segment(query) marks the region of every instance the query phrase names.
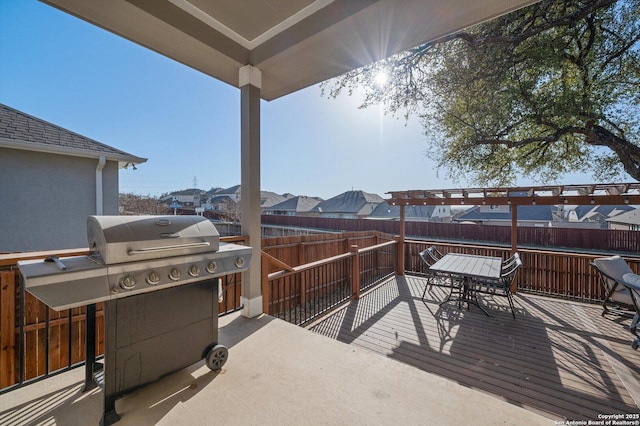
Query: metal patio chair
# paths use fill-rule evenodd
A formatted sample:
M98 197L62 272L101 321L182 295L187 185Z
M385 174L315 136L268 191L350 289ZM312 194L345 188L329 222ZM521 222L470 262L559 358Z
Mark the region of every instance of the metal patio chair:
M501 268L501 275L499 280L472 280L469 284L469 292L478 304L477 297L477 293L487 294L493 296L499 296L507 298L514 320L515 318L515 313L511 288L519 270L523 265L518 253L515 254L503 262Z
M429 270L427 274L427 284L426 284L423 292L422 299L424 302L427 290L431 290L434 285L441 287L446 287L450 288L450 292L446 299L441 304L446 302L450 299L452 294L455 292L461 293L462 289L462 282L455 279L452 275L439 273ZM420 257L429 268L432 265L444 256L435 246L432 246L419 253Z
M602 304L603 308L602 317L610 313L618 315L633 316L636 310L630 291L625 285L623 275L633 272L625 260L618 255L613 256L594 259L590 264L598 273L599 281L605 293L605 297Z

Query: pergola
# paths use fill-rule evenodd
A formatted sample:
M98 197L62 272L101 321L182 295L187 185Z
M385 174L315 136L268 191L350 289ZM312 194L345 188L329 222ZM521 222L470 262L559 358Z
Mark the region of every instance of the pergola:
M511 249L514 253L517 249L517 234L518 206L527 205L622 205L627 204L636 205L640 204L640 183L612 183L608 184L559 185L516 187L478 188L389 191L390 197L386 202L391 205L398 205L400 209L400 241L404 242L405 214L405 205L427 205L434 206L438 205L459 206L492 205L509 205L511 212ZM400 262L404 257L404 253L399 253ZM399 251L403 250L404 244L399 244Z
M41 0L44 2L240 89L241 105L241 205L243 234L248 235L253 251L252 262L242 282L243 316L254 317L262 312L260 274L260 99L272 100L451 33L531 4L538 0L360 0Z

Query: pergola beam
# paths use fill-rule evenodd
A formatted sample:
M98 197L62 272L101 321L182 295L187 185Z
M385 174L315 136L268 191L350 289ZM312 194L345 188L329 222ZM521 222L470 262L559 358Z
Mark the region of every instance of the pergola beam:
M500 188L472 188L456 189L396 191L387 192L392 196L386 202L391 205L426 205L430 206L441 205L549 205L620 205L627 204L640 205L640 183L625 183L623 184L596 184Z
M451 206L458 205L470 206L481 205L511 205L511 250L514 254L517 250L517 214L518 206L535 205L640 205L640 183L621 183L619 184L596 184L499 188L471 188L424 190L394 191L387 192L392 196L386 200L388 204L401 206L400 226L399 251L404 249L405 225L405 206L412 205L423 205L428 206L447 205ZM399 257L399 270L403 270L404 264L404 251Z

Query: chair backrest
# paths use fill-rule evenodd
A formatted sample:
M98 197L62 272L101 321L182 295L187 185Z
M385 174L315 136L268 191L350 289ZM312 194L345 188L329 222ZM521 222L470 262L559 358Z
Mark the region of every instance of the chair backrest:
M593 261L594 266L601 274L603 282L611 289L617 282L623 287L624 283L623 276L627 273L633 273L626 261L616 254L615 256L598 258Z
M428 256L429 255L434 261L434 262L439 260L443 257L442 253L439 252L435 246L432 246L427 249Z
M501 275L501 279L504 286L507 291L509 290L515 281L516 276L518 271L523 265L522 261L517 253L514 256L512 261L502 269Z
M420 252L419 251L419 256L427 266L431 266L434 262L435 263L428 252L429 252L429 249L428 248L424 250Z
M434 258L438 259L438 260L445 256L444 255L444 254L439 251L436 247L435 245L429 248Z
M504 270L511 267L515 264L516 260L521 258L517 252L510 257L504 261L503 260L502 266L502 270Z
M431 266L432 265L442 257L441 253L438 252L435 246L432 246L420 252L419 255L424 262L429 266Z

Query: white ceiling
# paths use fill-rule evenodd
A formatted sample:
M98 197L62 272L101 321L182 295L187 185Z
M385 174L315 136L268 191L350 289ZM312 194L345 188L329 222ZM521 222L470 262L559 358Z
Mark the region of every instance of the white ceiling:
M351 70L535 2L535 0L257 0L41 0L69 13L238 88L238 70L245 65L253 65L262 71L262 98L271 100L339 75Z

